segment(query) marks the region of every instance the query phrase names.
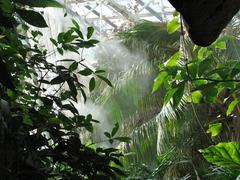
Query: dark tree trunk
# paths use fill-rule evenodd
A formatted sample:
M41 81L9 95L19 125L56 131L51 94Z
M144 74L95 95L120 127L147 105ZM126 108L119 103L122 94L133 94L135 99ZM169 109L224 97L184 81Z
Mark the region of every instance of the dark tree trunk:
M239 11L240 7L240 0L169 0L170 3L181 13L188 31L190 37L195 44L202 46L207 46L216 40L221 32L227 25L234 15Z

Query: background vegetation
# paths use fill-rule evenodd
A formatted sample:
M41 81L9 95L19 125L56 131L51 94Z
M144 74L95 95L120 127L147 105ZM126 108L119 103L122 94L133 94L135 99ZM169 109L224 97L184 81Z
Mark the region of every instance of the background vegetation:
M115 37L109 42L110 46L119 50L113 53L105 41L96 50L97 63L92 67L87 66L81 50L91 48L100 42L92 38L94 31L93 27L88 27L85 36L76 21L72 20L72 26L65 32L60 33L56 39L50 40L58 53L64 56L68 52L76 54L77 59L58 59L53 63L48 61L49 52L45 47L39 46L39 37L44 36L40 31L34 31L28 28L30 25L42 28L48 26L43 17L34 7L47 7L64 8L57 1L51 0L38 1L24 0L0 0L0 100L0 174L3 179L109 179L236 179L239 174L240 164L239 97L239 14L235 17L218 40L208 47L199 47L191 43L179 21L181 21L177 13L174 13L173 20L167 23L158 23L147 21L140 22L126 31L117 33ZM85 102L89 99L101 106L107 114L107 120L113 128L110 132L98 132L95 124L100 122L90 114L82 115L77 108L78 101ZM104 140L100 139L100 133L104 133ZM105 144L104 148L98 145Z

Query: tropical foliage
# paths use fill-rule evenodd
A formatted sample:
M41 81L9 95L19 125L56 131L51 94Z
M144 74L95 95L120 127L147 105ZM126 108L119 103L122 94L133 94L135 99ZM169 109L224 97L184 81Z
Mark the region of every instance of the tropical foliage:
M125 159L124 163L130 174L129 179L142 177L150 179L158 178L169 179L200 179L205 178L220 179L224 178L227 179L236 177L237 173L221 167L211 165L205 161L198 150L218 143L222 141L237 141L239 131L233 114L237 109L238 99L230 99L229 86L234 85L235 89L239 80L234 79L238 72L237 67L239 57L238 52L239 40L230 35L232 24L225 30L229 35L224 35L210 46L205 48L194 46L186 35L180 37L180 33L177 32L181 26L175 13L174 20L167 25L146 21L137 24L126 31L118 33L117 36L121 40L121 44L136 56L140 52L145 52L145 56L141 56L140 63L134 61L130 67L114 74L114 70L110 71L108 77L113 81L116 88L112 90L103 86L102 94L98 94L96 102L103 104L106 110L110 111L110 118L118 121L122 126L121 133L129 135L132 139L131 144L123 146L129 154ZM103 55L101 56L100 63L104 67L112 69L114 65L120 62L124 63L123 56L115 53L114 59L106 53L105 60ZM153 86L147 82L155 77ZM139 93L143 86L147 88L141 93ZM224 81L225 76L229 78L226 83ZM157 69L160 69L160 73L156 74ZM146 67L152 68L142 68L142 64ZM113 60L108 62L107 58ZM144 79L150 75L148 80ZM234 82L227 82L232 79ZM212 80L218 80L214 83ZM234 70L235 74L231 74ZM214 77L206 77L209 75Z
M158 23L147 21L140 22L131 27L126 31L117 33L107 47L107 42L96 49L98 61L94 68L87 66L82 55L82 49L92 48L100 42L92 38L95 30L89 26L85 35L76 21L72 20L72 26L65 32L61 32L56 39L50 38L52 45L62 58L56 59L54 63L48 60L48 49L39 45L39 37L44 36L43 32L31 30L30 25L42 28L47 28L47 24L41 13L36 8L52 7L63 8L61 4L54 0L43 0L39 1L25 0L0 0L0 101L0 170L2 179L136 179L236 179L240 172L239 122L239 72L240 68L239 59L239 15L236 16L219 39L208 47L200 47L193 45L184 32L183 23L179 22L178 12L174 12L173 20L168 23ZM77 105L79 101L86 102L90 97L96 103L102 106L107 115L107 121L113 128L110 132L104 131L104 142L109 143L103 148L94 143L100 137L97 133L95 124L99 123L91 114L83 115L78 111ZM67 52L75 53L76 59L63 58ZM124 150L125 156L122 160L123 154L119 149ZM28 32L26 37L23 31ZM88 140L82 138L83 134Z
M63 7L59 3L53 0L36 1L14 0L2 0L0 6L1 10L0 39L0 54L1 68L6 69L1 74L1 79L0 96L1 100L0 123L0 165L1 179L44 179L97 179L101 178L108 179L112 178L114 179L118 176L124 176L124 172L120 168L122 165L118 158L123 155L118 149L112 148L101 148L92 143L83 143L79 137L79 131L86 131L93 132L93 123L99 123L89 113L86 117L79 113L74 103L79 101L79 95L86 102L86 85L79 81L79 77L91 77L88 86L91 92L95 87L95 78L100 78L109 85L112 84L101 74L105 71L95 71L86 66L83 59L76 60L72 59L60 59L54 64L48 61L47 56L48 52L45 48L39 45L38 37L44 35L40 32L29 29L31 35L25 36L17 31L18 25L22 25L29 26L29 24L39 27L46 27L47 25L43 17L39 12L35 11L32 7ZM78 24L73 20L73 26L68 31L60 33L56 39L51 39L58 52L63 55L68 51L79 54L79 49L93 47L98 41L91 38L95 30L89 26L86 38L82 33ZM122 137L113 137L116 133L117 129L112 130L111 141L116 140L127 140Z
M190 56L187 51L181 51L176 53L164 63L159 65L160 69L160 72L154 84L154 90L158 89L162 85L166 91L166 94L164 100L164 105L170 104L173 108L177 108L184 99L187 104L195 104L204 103L205 105L210 104L210 108L213 108L211 114L212 117L209 122L210 124L207 133L210 133L213 137L221 135L221 139L211 139L212 143L224 141L238 141L239 133L239 128L233 125L238 121L237 115L238 113L237 107L238 101L238 77L239 71L238 67L239 59L232 54L224 53L224 51L227 51L231 44L237 41L233 36L227 35L222 37L208 47L191 47L187 46L183 38L183 45L185 49L190 47ZM214 147L214 145L200 151L203 152L206 159L213 164L222 166L231 170L235 177L237 176L236 167L236 162L239 157L239 153L238 142L227 143L220 143ZM169 26L175 25L169 22ZM203 131L206 129L202 126Z

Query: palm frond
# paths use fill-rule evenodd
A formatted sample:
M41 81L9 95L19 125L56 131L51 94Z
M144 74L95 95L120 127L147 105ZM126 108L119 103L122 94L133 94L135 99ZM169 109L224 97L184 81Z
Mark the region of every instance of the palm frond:
M179 50L179 41L180 33L177 32L172 34L168 34L166 30L166 24L157 22L145 21L142 22L134 26L127 31L123 32L120 32L117 34L123 42L128 48L132 50L136 50L137 49L142 51L146 51L150 60L155 60L159 62L166 60L170 55Z

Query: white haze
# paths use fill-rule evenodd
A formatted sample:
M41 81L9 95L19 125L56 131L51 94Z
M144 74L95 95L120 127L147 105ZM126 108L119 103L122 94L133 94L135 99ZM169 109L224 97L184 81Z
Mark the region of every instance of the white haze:
M145 52L130 52L126 47L122 45L121 41L112 39L110 40L106 40L98 44L98 46L84 51L84 54L82 54L82 58L86 59L85 62L87 65L92 66L97 63L104 69L104 65L108 66L108 67L112 72L116 72L122 75L128 70L135 65L143 62L147 62L147 56ZM63 9L47 8L43 10L44 12L44 16L49 28L40 29L32 28L33 30L37 30L41 31L45 35L40 40L40 44L44 46L48 49L49 55L48 60L53 63L56 63L57 60L64 59L74 59L79 60L81 57L73 53L67 53L63 56L57 53L56 49L53 45L49 39L52 38L56 38L59 33L63 31L67 31L70 26L71 28L71 18L75 19L80 25L84 34L85 34L87 26L83 23L79 17L74 17L69 15L69 13L67 17L63 17L66 11ZM114 120L107 116L108 112L108 109L104 109L99 105L95 104L89 100L84 104L81 99L80 102L76 104L76 107L81 114L85 115L92 114L94 119L98 120L101 123L93 125L95 126L93 136L95 142L104 142L103 145L110 145L104 141L107 139L104 135L104 131L111 131L115 122ZM150 81L143 82L143 88L150 85L152 81L148 80ZM54 86L49 88L49 91L54 91ZM140 93L146 93L135 90L141 97ZM87 82L83 83L87 86ZM54 77L49 77L50 80ZM97 37L94 38L98 39ZM95 90L98 91L98 89Z
M129 69L135 64L138 64L143 61L147 62L147 56L145 52L135 51L131 52L128 48L125 47L121 41L122 40L113 39L109 39L111 40L106 40L99 43L97 48L95 48L95 51L94 56L98 64L99 63L105 63L109 65L110 65L111 70L116 71L120 71L124 72Z

